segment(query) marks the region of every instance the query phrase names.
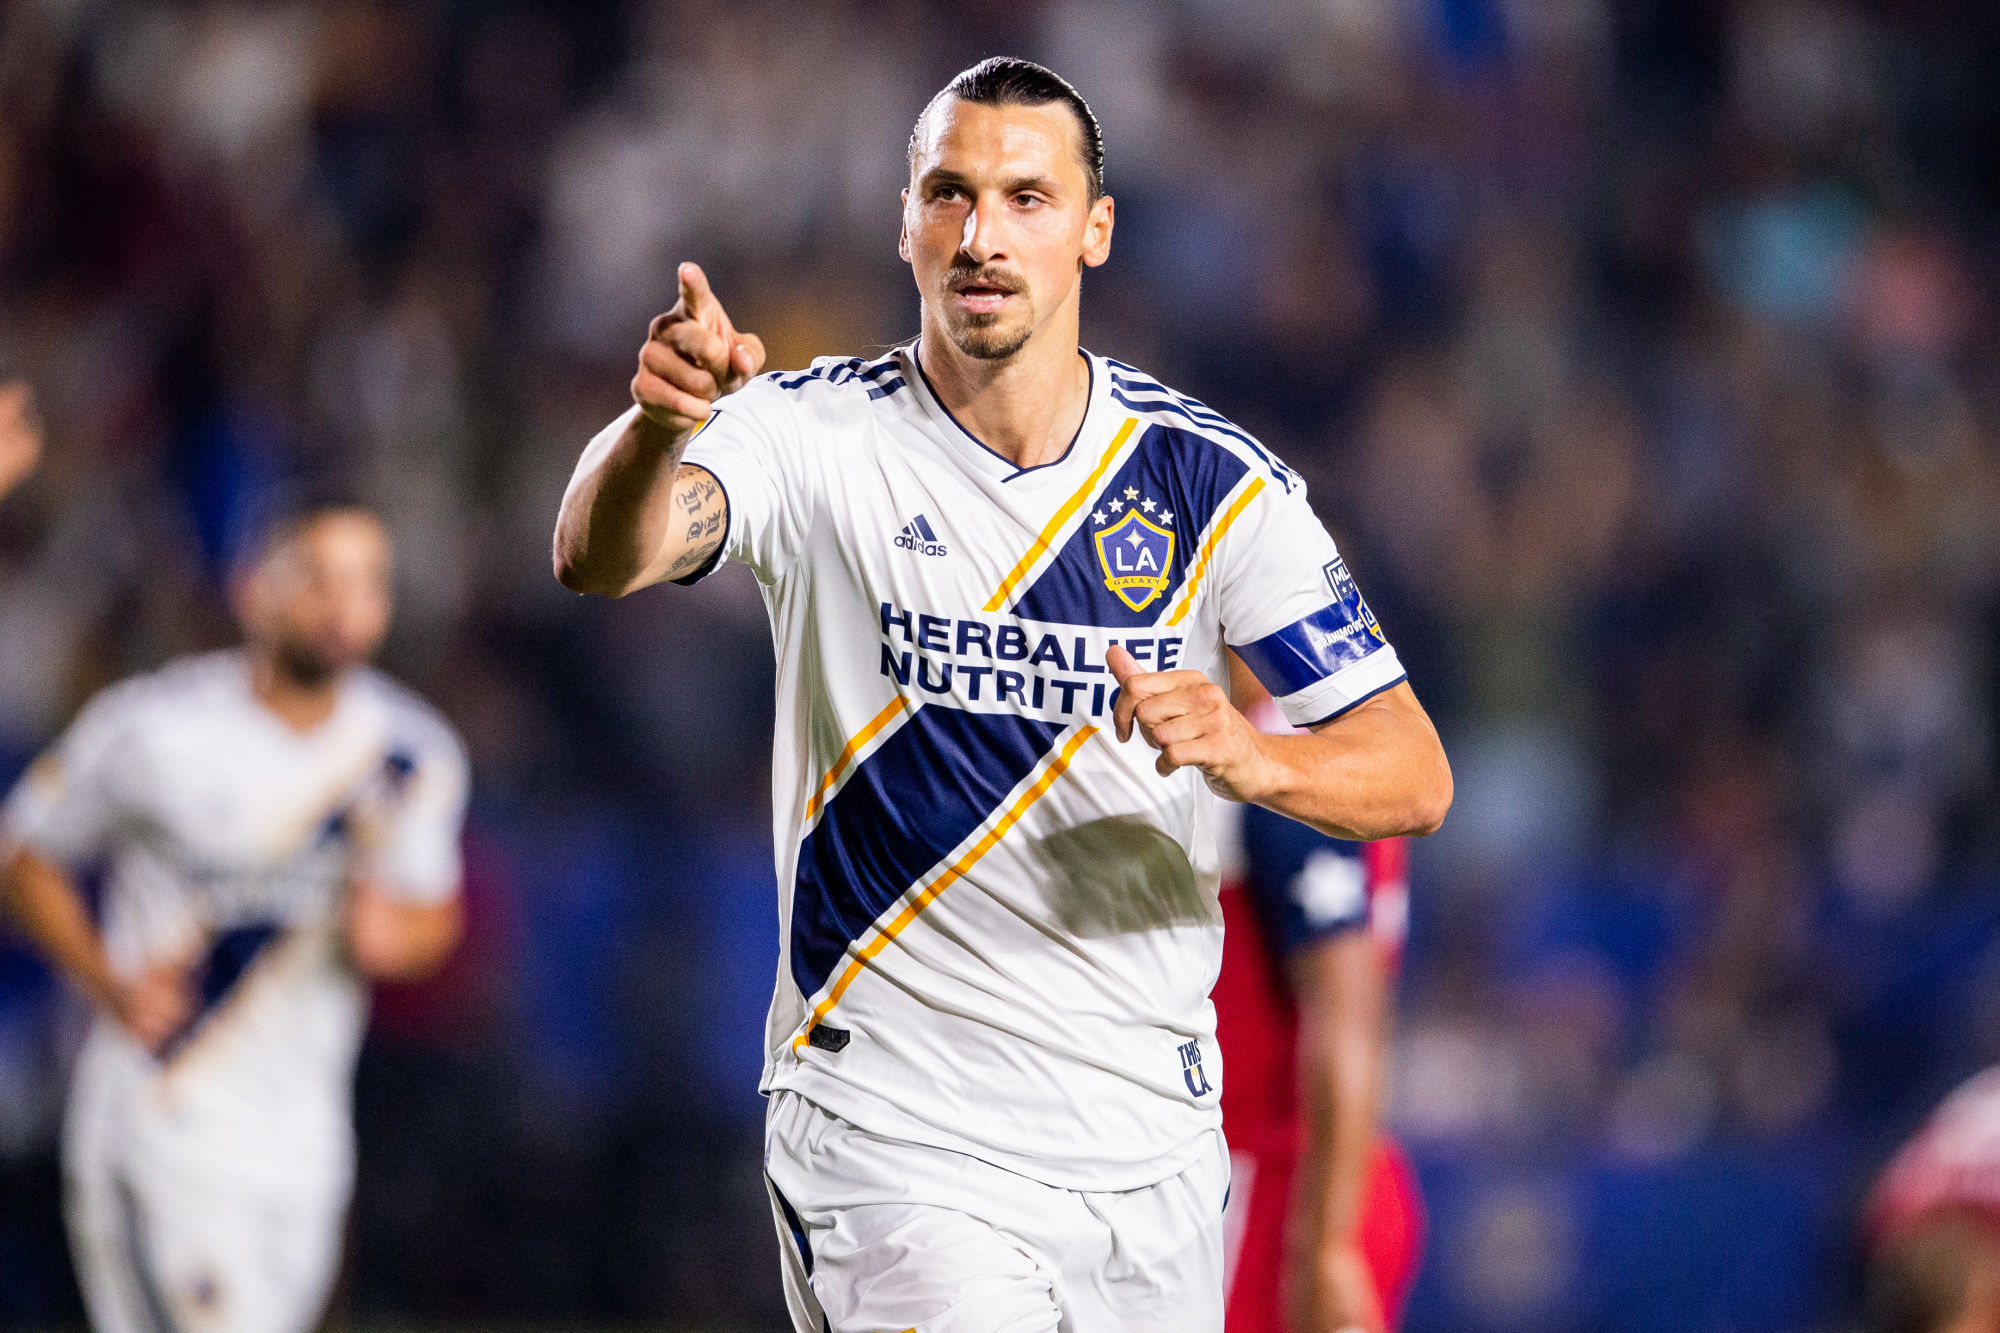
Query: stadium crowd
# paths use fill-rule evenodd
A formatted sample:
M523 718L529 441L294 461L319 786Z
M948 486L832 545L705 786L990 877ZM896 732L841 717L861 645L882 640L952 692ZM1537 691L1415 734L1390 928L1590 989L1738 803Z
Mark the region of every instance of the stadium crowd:
M401 605L389 663L454 718L473 750L469 948L436 982L383 995L360 1083L362 1167L344 1304L362 1314L772 1321L780 1307L758 1165L760 1032L777 948L768 805L769 641L746 571L609 608L572 598L549 577L548 527L577 449L622 402L640 329L674 300L674 261L694 257L779 368L912 335L915 297L894 245L909 124L931 88L979 55L1015 51L1063 71L1097 107L1119 219L1112 263L1089 276L1085 344L1155 371L1237 419L1302 473L1444 732L1460 794L1446 831L1420 846L1392 1118L1418 1158L1435 1228L1411 1329L1829 1329L1856 1307L1855 1213L1872 1174L1942 1093L2000 1053L2000 314L1991 244L2000 221L2000 28L1980 1L1218 0L730 5L256 0L25 0L0 18L0 378L30 381L48 430L42 470L0 508L0 775L9 779L102 683L226 638L229 562L276 496L339 485L381 509L399 541ZM20 950L0 944L0 1326L74 1317L55 1205L55 1124L79 1006Z

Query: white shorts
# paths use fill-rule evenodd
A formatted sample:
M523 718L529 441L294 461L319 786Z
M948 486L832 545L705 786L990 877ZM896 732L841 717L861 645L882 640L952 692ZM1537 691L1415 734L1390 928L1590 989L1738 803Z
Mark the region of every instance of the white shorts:
M264 1182L217 1172L212 1162L176 1152L134 1151L127 1135L115 1132L87 1105L74 1104L64 1143L65 1212L72 1256L92 1328L98 1333L307 1333L317 1326L338 1266L350 1188L343 1182Z
M779 1235L786 1296L796 1333L1218 1333L1223 1322L1222 1219L1230 1169L1221 1133L1213 1130L1213 1146L1182 1173L1150 1186L1124 1192L1086 1193L1052 1187L954 1151L881 1138L835 1117L793 1092L774 1094L767 1114L766 1173Z

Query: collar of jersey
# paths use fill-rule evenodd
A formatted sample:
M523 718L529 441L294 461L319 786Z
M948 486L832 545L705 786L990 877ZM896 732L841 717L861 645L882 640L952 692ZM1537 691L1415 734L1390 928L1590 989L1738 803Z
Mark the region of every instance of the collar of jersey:
M962 424L941 401L922 366L918 355L919 341L913 341L901 350L915 372L911 377L925 411L933 416L951 447L973 470L1002 483L1016 483L1012 488L1032 487L1045 480L1062 475L1066 466L1081 456L1076 445L1092 432L1104 414L1101 405L1109 379L1094 356L1079 347L1090 375L1085 414L1064 453L1049 462L1023 468L988 446Z

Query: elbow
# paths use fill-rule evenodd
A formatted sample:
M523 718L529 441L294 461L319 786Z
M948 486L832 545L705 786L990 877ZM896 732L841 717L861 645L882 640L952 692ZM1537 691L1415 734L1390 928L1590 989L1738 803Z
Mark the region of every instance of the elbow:
M572 593L618 598L632 590L631 581L610 579L567 552L558 544L553 555L553 572L558 583Z
M1407 836L1429 836L1441 827L1453 803L1455 788L1449 764L1440 745L1436 751L1432 771L1414 795L1408 817Z

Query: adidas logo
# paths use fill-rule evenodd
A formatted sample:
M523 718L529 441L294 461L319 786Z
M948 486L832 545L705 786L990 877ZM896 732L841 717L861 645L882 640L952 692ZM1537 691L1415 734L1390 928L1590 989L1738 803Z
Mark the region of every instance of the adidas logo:
M895 546L930 556L945 556L949 549L939 539L925 516L920 514L903 527L895 539Z

